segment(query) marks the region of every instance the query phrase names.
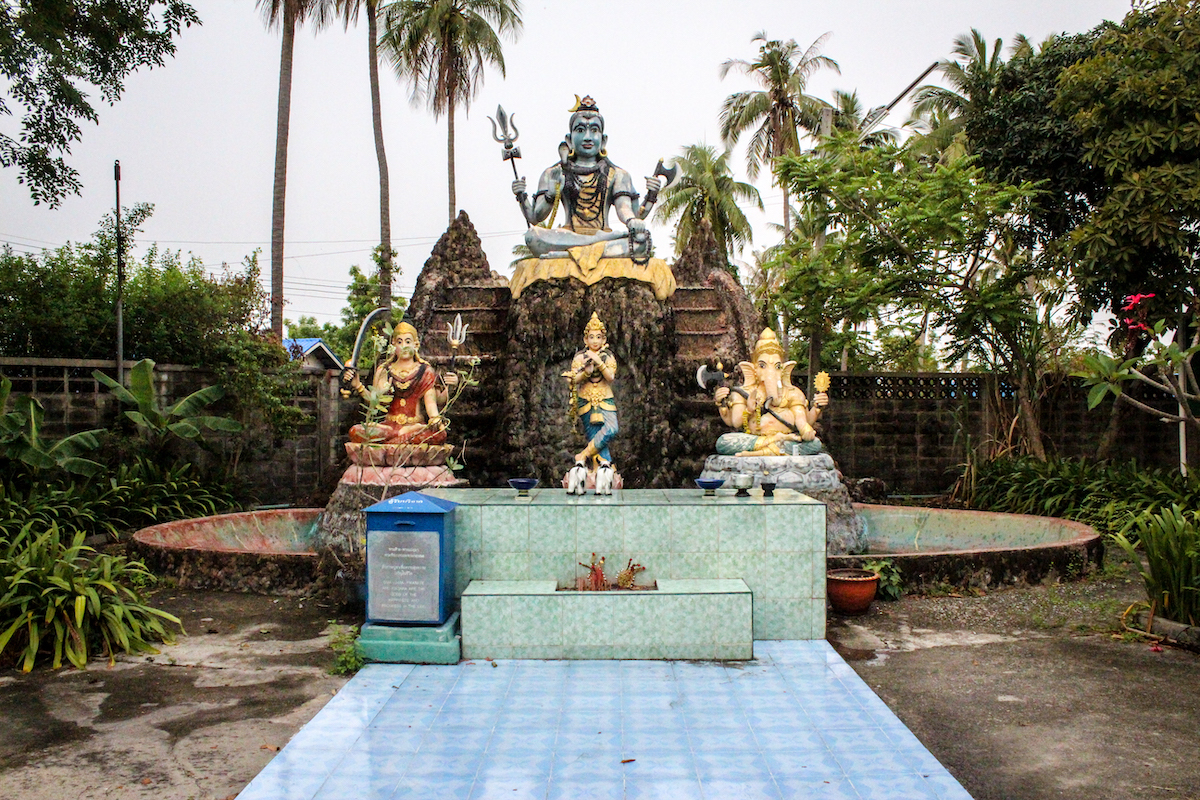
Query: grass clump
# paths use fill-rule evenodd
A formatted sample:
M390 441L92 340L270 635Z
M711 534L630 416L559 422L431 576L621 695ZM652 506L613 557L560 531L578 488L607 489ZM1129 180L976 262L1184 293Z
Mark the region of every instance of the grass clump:
M330 646L335 655L335 660L329 670L330 674L340 676L351 676L357 673L365 664L365 658L361 646L358 641L358 626L336 626L330 638Z

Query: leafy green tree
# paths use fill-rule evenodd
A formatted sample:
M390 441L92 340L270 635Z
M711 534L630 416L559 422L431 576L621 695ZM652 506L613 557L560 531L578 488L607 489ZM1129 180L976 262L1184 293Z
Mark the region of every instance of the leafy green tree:
M1044 334L1045 320L1057 302L1053 287L1042 292L1027 259L1007 254L1013 220L1023 214L1034 189L1027 185L1014 187L989 181L970 157L948 164L927 164L911 151L893 146L863 148L853 132L832 137L814 154L781 158L776 172L806 204L828 207L834 234L820 250L798 241L787 241L776 256L790 265L784 296L795 305L798 319L858 319L879 314L885 307L929 316L931 325L949 331L951 359L969 351L1012 378L1017 387L1018 414L1028 449L1037 459L1046 458L1036 407L1042 365L1052 344Z
M1200 4L1192 0L1166 0L1153 4L1137 5L1119 25L1102 26L1090 57L1067 68L1060 78L1055 110L1069 116L1082 135L1084 162L1104 172L1105 195L1071 235L1075 283L1082 303L1089 309L1108 308L1119 315L1126 295L1154 294L1148 306L1150 318L1173 318L1185 304L1194 317L1200 281L1200 54Z
M940 61L939 70L949 87L930 85L920 87L914 96L914 117L938 119L939 137L949 144L965 127L967 119L980 113L989 106L1003 65L1002 53L1003 41L998 37L989 49L987 41L977 29L972 28L970 34L956 37L952 51L954 58ZM1012 49L1014 55L1028 54L1033 49L1025 36L1019 34Z
M799 154L800 129L815 132L818 128L823 102L805 93L808 79L822 67L839 71L838 63L819 52L830 34L824 34L802 52L794 39L786 41L769 39L765 31L756 34L751 43L760 43L756 60L730 59L721 64L720 75L722 79L733 69L755 80L763 89L733 93L724 100L720 113L721 137L726 146L733 147L743 134L753 129L747 151L748 176L754 180L764 165L769 168L775 159L785 154ZM791 228L788 188L784 186L784 228L786 236Z
M654 213L657 220L664 223L677 219L675 227L675 246L677 255L682 251L703 220L708 220L717 241L723 248L727 265L734 254L751 241L752 235L751 225L737 202L748 203L762 211L763 206L759 192L752 185L734 180L729 167L730 150L718 154L715 148L704 144L685 146L675 162L682 172L679 182L663 192L661 200Z
M89 87L99 91L100 99L111 105L121 98L127 76L141 67L161 66L175 51L175 39L185 27L201 23L191 5L179 0L59 0L53 2L11 0L0 5L0 84L0 115L13 115L14 107L22 109L21 134L15 137L0 132L0 166L18 168L19 182L27 184L34 202L57 207L68 192L78 194L81 189L77 171L66 164L63 157L82 136L79 120L96 123L100 118L88 98Z
M1047 255L1060 256L1057 240L1081 224L1104 193L1103 170L1084 160L1083 138L1067 114L1056 107L1059 79L1065 70L1091 55L1098 32L1051 37L1037 49L1013 57L998 71L989 101L963 114L964 130L981 165L992 180L1016 184L1024 182L1037 183L1039 191L1030 204L1030 215L1021 239L1024 244L1051 248Z
M395 66L398 77L411 83L413 104L425 102L436 118L446 113L448 125L448 219L452 223L457 213L454 158L455 112L460 105L467 109L482 84L485 66L492 65L504 76L505 68L500 36L516 38L523 28L520 0L393 0L384 9L384 31L380 44Z
M334 0L257 0L257 4L269 29L280 28L282 35L281 55L277 107L277 119L271 233L271 330L278 340L282 338L284 321L283 266L287 162L295 30L298 25L310 23L314 30L319 30L331 21L335 12Z
M320 338L344 361L348 360L352 353L357 334L362 322L372 310L382 306L381 292L382 278L377 276L382 270L381 264L376 275L366 276L356 264L350 268L351 283L347 287L347 305L341 309L341 324L328 323L318 326L315 317L301 316L296 323L288 322L288 329L290 338ZM397 312L406 308L407 299L397 298L393 306ZM377 264L381 259L377 255Z

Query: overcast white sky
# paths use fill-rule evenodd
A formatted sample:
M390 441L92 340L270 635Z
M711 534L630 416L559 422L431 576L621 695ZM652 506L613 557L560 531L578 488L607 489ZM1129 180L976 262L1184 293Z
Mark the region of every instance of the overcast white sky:
M458 199L482 237L492 268L507 274L513 245L520 243L525 226L511 194L512 169L502 160L488 121L498 103L516 117L523 157L517 166L531 184L554 159L575 94L593 95L606 119L610 159L632 173L639 188L658 160L693 142L719 143L717 115L722 100L732 92L755 87L734 72L721 82L717 68L726 58L754 58L753 35L761 29L773 38L795 38L803 47L830 31L823 53L839 62L842 73L820 72L809 82L810 93L828 99L834 89L857 90L866 108L888 102L931 63L949 55L953 38L976 26L990 41L1023 33L1037 41L1052 33L1082 31L1127 12L1129 0L799 0L546 2L525 2L523 36L506 47L507 79L492 70L468 117L457 116ZM214 270L260 247L263 272L268 274L272 182L280 41L278 33L266 31L251 0L193 0L204 26L183 32L176 57L161 68L133 75L119 104L99 108L100 126L87 125L69 160L80 172L85 191L53 210L33 204L13 169L0 170L0 241L26 252L88 238L113 203L112 161L121 159L123 203L150 202L157 207L140 240L194 253ZM288 179L285 266L286 316L314 315L322 322L338 318L351 264L370 265L370 251L378 241L378 179L370 123L365 22L353 30L300 31L296 39ZM406 296L446 222L446 121L408 103L408 91L385 66L382 76L384 129L391 175L393 245L398 252L400 292ZM758 181L767 214L751 216L757 248L774 243L768 222L780 222L783 198L764 173ZM669 230L655 229L658 255L671 255ZM15 119L0 118L0 131L16 133ZM902 105L887 121L898 126L906 114ZM744 180L744 148L735 161Z

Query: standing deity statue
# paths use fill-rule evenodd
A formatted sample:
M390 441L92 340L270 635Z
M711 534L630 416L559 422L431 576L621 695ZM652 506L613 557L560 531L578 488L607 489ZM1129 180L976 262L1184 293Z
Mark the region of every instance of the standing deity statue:
M582 420L587 441L585 448L575 456L576 463L592 468L612 465L609 444L618 432L617 410L612 388L617 368L616 358L607 346L606 327L594 311L585 328L585 347L574 355L570 371L563 373L570 383L572 421Z
M797 362L783 360L784 352L774 331L765 329L755 344L751 361L738 364L743 374L743 384L734 389L724 386L717 388L714 396L722 422L741 431L724 434L718 438L716 447L718 455L733 456L760 456L813 455L825 451L813 428L828 400L828 396L822 391L814 395L811 408L803 391L791 384L791 373Z
M514 180L512 186L525 218L532 226L527 232L525 240L533 255L539 257L566 257L571 248L603 244L596 256L605 258L628 257L644 260L649 258L651 249L645 219L654 205L661 183L658 177L646 178L647 197L641 204L629 173L612 163L607 156L604 120L591 96L578 100L572 111L566 139L559 145L560 161L543 171L534 196L528 196L524 179ZM560 203L567 213L563 227L551 229L536 225L552 215ZM628 230L614 232L609 226L609 208Z
M401 322L394 329L388 354L374 370L371 386L378 394L392 397L382 421L354 425L349 434L351 442L375 444L442 444L446 441L445 423L439 412L439 403L444 404L447 398L445 383L439 380L435 370L419 354L420 339L417 330L409 323ZM370 394L353 367L348 367L342 377L353 389L365 398ZM453 385L458 377L451 372L444 381Z

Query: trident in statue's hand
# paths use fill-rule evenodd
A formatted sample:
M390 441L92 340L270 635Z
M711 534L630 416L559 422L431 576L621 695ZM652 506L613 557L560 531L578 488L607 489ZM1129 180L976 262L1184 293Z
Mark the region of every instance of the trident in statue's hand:
M487 117L492 124L492 134L495 141L503 144L502 159L512 162L514 178L519 178L514 160L521 157L520 149L514 145L519 136L519 131L515 125L515 114L510 118L501 106L497 106L496 119ZM508 133L510 121L512 125L512 134ZM499 124L499 135L497 135L497 119Z
M450 367L451 371L455 369L458 348L465 343L467 332L469 325L462 323L461 314L456 314L454 321L452 323L448 322L447 340L452 351Z
M514 145L520 133L515 124L515 113L511 118L507 115L502 106L497 106L496 119L488 117L492 125L492 134L495 141L503 144L502 159L510 162L514 175L514 191L518 202L522 207L524 216L524 205L527 195L523 188L524 180L519 176L514 160L521 157L520 149ZM511 134L509 132L509 123L513 126ZM499 123L499 135L497 131L497 119ZM527 226L531 224L526 218Z

